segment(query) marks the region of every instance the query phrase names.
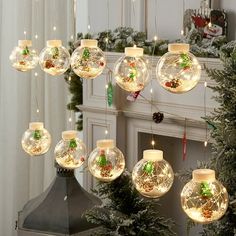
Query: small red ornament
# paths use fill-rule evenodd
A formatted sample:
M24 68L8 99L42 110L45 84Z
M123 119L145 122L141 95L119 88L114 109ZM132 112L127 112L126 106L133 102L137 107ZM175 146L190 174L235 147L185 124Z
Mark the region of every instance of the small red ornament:
M172 87L171 81L170 83L169 81L165 83L165 86L168 87Z
M82 157L80 158L81 162L84 162L86 160L84 159L86 158Z
M100 66L104 66L104 62L100 62Z
M135 63L133 62L132 61L129 65L131 66L129 67L135 67Z

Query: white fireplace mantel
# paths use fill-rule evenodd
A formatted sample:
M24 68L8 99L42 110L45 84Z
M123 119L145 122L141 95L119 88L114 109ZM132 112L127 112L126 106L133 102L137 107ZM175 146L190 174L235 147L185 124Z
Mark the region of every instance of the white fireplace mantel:
M106 71L100 77L93 80L83 80L83 105L79 107L83 112L83 136L89 152L95 147L97 140L105 138L105 129L109 132L107 138L115 139L117 145L124 153L126 157L126 165L128 169L132 169L138 159L138 135L140 132L147 133L153 132L155 134L179 138L183 138L184 124L185 118L187 118L187 139L192 140L201 141L205 141L205 124L201 118L204 116L204 83L206 80L208 85L214 85L214 82L209 79L204 69L199 84L191 91L185 94L177 95L166 91L161 87L156 79L155 72L155 68L159 57L152 58L147 56L153 66L152 71L152 82L142 91L142 95L146 98L150 100L150 88L153 87L153 102L164 114L164 120L159 124L152 122L152 113L157 111L155 107L151 108L150 102L140 96L135 102L126 101L127 93L115 85L115 93L114 104L110 107L106 106L105 95L106 75ZM219 59L199 58L200 63L203 67L204 63L207 68L223 68ZM208 115L212 111L217 104L212 98L213 94L211 89L207 88L206 98L207 110ZM112 69L114 62L123 54L119 53L107 53L108 67ZM84 184L88 189L93 186L93 179L90 175L86 175Z

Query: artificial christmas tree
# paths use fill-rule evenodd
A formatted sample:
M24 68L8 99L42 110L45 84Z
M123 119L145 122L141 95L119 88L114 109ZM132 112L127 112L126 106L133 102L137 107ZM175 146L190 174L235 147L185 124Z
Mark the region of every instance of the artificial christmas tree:
M236 236L236 155L236 41L233 41L222 47L221 52L221 59L224 66L223 70L217 69L206 69L208 76L217 83L215 86L211 87L216 94L215 99L219 105L210 116L206 117L205 119L211 130L211 136L213 140L212 148L213 156L207 163L199 163L199 167L206 168L210 168L215 170L218 179L226 188L229 194L229 205L226 213L220 220L207 225L203 225L203 231L200 235L207 236L215 235L220 236ZM183 179L187 179L191 173L191 172L181 174Z
M149 200L142 197L133 186L131 174L126 170L119 178L109 183L105 183L99 182L95 193L104 200L103 204L99 207L95 207L87 212L85 216L89 222L100 225L102 226L95 235L106 236L123 235L130 236L128 235L145 236L166 236L177 235L172 230L173 223L170 219L166 219L160 216L156 207L158 206L157 200Z

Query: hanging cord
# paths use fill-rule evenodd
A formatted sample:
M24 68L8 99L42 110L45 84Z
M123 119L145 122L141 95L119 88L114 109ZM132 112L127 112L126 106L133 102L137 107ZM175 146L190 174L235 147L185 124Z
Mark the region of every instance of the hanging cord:
M186 2L185 1L187 0L183 0L182 5L182 18L183 20L182 25L181 29L182 27L180 34L181 32L181 36L184 36L185 34L184 24L184 20L185 10Z
M207 115L207 110L206 105L208 104L206 104L207 88L207 82L205 77L204 88L204 116L206 119ZM206 155L206 150L208 143L208 131L207 122L205 122L205 135L204 148L205 146L204 152L205 157Z
M35 108L36 114L36 120L39 121L40 121L40 116L39 99L39 86L38 82L39 78L37 70L36 71L34 74L34 78L35 77L33 80L35 84L35 90L34 97L35 95L35 100L36 110ZM39 26L38 23L38 13L39 5L38 7L39 2L38 0L34 0L33 5L34 9L35 19L36 30L34 34L35 42L34 47L37 49L39 45L38 44L38 35L37 30Z

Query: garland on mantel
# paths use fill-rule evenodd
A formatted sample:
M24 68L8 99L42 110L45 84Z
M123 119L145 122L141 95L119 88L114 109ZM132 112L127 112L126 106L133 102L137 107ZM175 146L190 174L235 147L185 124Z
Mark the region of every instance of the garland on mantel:
M120 27L112 31L110 30L101 32L95 35L78 33L77 36L77 40L74 42L69 42L69 50L71 54L79 45L81 39L88 39L92 38L98 40L98 45L103 51L116 52L124 52L125 47L133 46L133 45L144 48L144 53L148 55L153 55L160 56L166 53L168 49L168 43L172 43L170 41L158 39L157 41L151 40L147 40L145 32L140 32L136 31L129 27ZM190 50L195 56L202 57L218 58L218 57L230 54L230 49L234 44L236 47L236 40L228 43L225 36L220 36L210 39L203 39L200 33L196 30L192 29L186 36L181 39L174 41L181 43L188 43L191 45ZM80 105L83 103L83 97L82 92L83 80L73 72L70 68L65 74L65 79L69 85L69 90L72 95L70 103L67 106L68 109L73 111L79 114L77 122L76 122L78 130L82 130L82 113L78 107Z

